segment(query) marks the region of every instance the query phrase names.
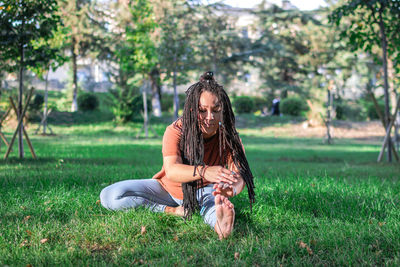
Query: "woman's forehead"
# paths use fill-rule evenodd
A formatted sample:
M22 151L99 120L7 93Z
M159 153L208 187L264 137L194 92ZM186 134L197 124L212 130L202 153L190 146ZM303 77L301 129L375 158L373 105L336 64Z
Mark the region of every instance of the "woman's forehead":
M201 95L199 101L199 105L202 106L214 106L219 105L219 100L217 95L213 93L206 91L204 91Z

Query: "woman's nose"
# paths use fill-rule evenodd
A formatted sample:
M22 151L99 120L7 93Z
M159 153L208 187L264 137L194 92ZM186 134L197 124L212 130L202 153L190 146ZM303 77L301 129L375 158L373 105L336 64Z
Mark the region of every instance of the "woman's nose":
M208 120L212 120L214 117L213 112L209 111L207 113L207 118Z

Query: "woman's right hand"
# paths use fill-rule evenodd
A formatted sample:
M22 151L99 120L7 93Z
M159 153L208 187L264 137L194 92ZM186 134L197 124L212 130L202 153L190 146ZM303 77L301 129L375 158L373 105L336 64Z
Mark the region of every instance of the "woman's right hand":
M235 173L221 166L206 166L203 175L205 180L206 180L212 183L218 183L222 182L225 183L232 184L238 181L238 175Z

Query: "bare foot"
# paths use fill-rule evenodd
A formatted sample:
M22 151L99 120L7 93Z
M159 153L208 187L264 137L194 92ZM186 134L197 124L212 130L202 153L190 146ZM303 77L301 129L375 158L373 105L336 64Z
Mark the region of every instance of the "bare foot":
M215 227L215 231L216 231L218 235L220 240L221 240L228 237L231 233L233 229L235 215L234 206L227 198L219 194L218 193L215 197L215 201L217 221Z
M183 206L173 207L167 206L164 211L165 213L177 216L183 217L184 215L184 210Z

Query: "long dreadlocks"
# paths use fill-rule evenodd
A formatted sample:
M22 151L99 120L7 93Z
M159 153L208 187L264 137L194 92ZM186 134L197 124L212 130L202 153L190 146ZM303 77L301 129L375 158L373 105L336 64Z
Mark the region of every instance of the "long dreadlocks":
M222 108L221 112L222 117L219 129L219 146L221 165L226 166L229 158L226 151L230 151L229 152L234 164L239 171L241 176L244 180L248 189L248 193L251 207L255 200L253 176L248 163L238 134L235 127L235 119L230 100L222 86L214 80L212 72L206 72L200 77L200 81L190 86L186 92L186 100L183 112L182 121L182 136L180 142L180 147L183 163L194 166L194 177L199 166L205 166L204 159L204 142L198 119L199 109L199 102L201 94L205 91L211 92L217 96ZM185 212L185 218L190 220L193 213L199 206L196 195L198 189L203 187L202 179L191 182L182 183L183 197L183 204Z

